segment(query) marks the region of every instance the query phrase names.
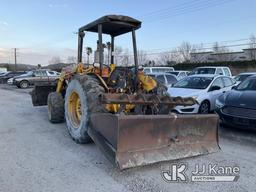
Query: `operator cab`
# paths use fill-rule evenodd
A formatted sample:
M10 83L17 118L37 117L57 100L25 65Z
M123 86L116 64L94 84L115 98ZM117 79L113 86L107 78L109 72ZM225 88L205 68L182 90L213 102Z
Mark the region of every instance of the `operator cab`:
M106 15L80 28L78 32L78 63L82 63L83 45L83 40L86 32L94 32L98 33L97 49L95 53L95 57L94 66L96 70L96 74L100 75L106 82L114 88L118 88L127 87L128 82L132 81L137 83L138 68L138 64L137 51L135 30L139 29L141 26L141 22L137 20L127 16L117 15ZM135 69L133 73L131 69L122 67L115 67L114 62L115 38L118 36L128 33L128 32L132 32L132 37ZM111 35L110 65L103 64L104 62L104 50L102 40L102 34ZM131 85L131 89L134 89L134 85Z

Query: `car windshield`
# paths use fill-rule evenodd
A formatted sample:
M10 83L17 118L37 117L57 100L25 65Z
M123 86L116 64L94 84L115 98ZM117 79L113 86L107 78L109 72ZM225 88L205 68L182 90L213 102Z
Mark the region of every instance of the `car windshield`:
M174 72L167 72L171 74L172 74L176 76L180 73L178 72L172 71Z
M238 85L236 89L239 90L251 90L256 91L256 78L251 79L250 77L249 79L247 79L240 84Z
M197 89L206 89L212 81L214 79L211 77L188 77L180 81L173 85L175 86L172 87L178 88L182 88Z
M190 74L190 75L201 74L215 74L215 70L217 69L214 68L197 68L193 70Z
M236 81L243 81L248 77L252 75L249 74L242 74L244 75L239 75L234 78Z

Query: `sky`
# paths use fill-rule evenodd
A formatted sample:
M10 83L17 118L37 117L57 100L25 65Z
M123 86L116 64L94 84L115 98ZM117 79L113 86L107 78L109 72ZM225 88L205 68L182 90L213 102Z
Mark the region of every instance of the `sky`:
M52 57L60 57L64 62L68 56L76 56L77 40L76 32L78 28L104 15L111 14L119 14L131 16L142 21L142 28L137 31L137 43L138 49L149 52L156 51L166 51L178 46L184 41L194 44L230 41L230 44L236 44L241 42L232 41L248 38L252 34L256 34L256 27L255 23L256 15L256 0L159 0L157 1L147 0L42 0L0 0L0 63L5 62L14 63L13 48L18 48L18 63L39 64L47 65ZM117 38L116 44L124 48L131 49L131 35L128 34L123 37ZM95 47L96 35L91 33L85 36L85 46ZM110 39L104 36L103 41L106 42Z

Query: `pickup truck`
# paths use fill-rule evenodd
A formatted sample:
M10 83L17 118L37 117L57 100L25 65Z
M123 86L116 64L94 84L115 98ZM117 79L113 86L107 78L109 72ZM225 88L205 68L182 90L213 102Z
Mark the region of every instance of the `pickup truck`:
M57 84L57 82L59 78L59 74L58 72L43 70L37 70L33 71L30 71L25 74L22 75L14 78L13 80L13 84L17 86L19 88L23 88L23 89L27 88L36 83L43 82L41 83L47 82L52 83L52 82Z

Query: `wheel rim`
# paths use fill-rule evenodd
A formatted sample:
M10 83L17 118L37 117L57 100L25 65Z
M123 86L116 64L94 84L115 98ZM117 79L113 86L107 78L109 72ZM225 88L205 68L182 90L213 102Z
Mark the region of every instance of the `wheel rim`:
M202 113L208 113L209 112L209 108L208 103L205 102L201 104L200 111Z
M81 120L82 113L81 106L81 101L79 96L74 90L70 95L68 99L68 115L71 123L74 128L79 128Z
M27 86L27 82L22 82L21 86L22 88L26 88Z

